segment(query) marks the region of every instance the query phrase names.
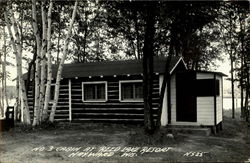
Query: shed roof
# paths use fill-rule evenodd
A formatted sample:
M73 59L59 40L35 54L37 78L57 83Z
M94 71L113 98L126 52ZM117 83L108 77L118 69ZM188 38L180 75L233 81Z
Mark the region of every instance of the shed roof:
M208 73L212 74L210 73L215 74L222 76L225 76L226 78L227 75L221 72L212 71L200 70L196 70L197 73L207 73L210 74Z
M98 62L78 63L64 64L63 68L62 77L63 78L88 77L89 76L103 76L124 75L128 75L126 74L134 75L143 73L142 62L142 60L124 60L122 61L108 61ZM157 73L164 73L165 69L166 59L168 58L159 57L155 57L154 60L154 72ZM170 65L170 72L171 74L180 62L181 62L185 65L184 60L180 57L172 57ZM56 76L57 66L53 64L52 69L52 77L55 78ZM24 74L24 79L26 79L28 74Z

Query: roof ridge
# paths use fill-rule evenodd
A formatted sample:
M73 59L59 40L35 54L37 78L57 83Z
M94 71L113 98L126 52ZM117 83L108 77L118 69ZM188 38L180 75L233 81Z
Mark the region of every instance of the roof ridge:
M97 62L75 63L68 63L63 65L63 67L62 78L70 78L81 77L98 76L129 75L127 74L134 75L143 73L143 70L142 59L130 59L128 60L122 60L110 61ZM155 56L154 59L154 72L159 73L164 73L165 71L165 66L167 57L161 57ZM171 60L170 66L170 70L174 69L176 66L176 64L179 64L180 57L178 57L174 56ZM57 65L53 64L52 70L52 74L53 78L55 78L57 73Z
M127 62L139 62L143 60L141 59L127 59L123 60L106 60L98 62L97 61L87 62L83 62L67 63L63 65L74 65L72 64L78 65L82 65L86 64L88 65L89 63L90 65L93 64L101 63L99 64L108 63L112 63ZM164 59L167 59L167 57L163 56L154 56L154 59L162 59L160 60ZM179 59L183 57L178 56L175 56L173 57L172 58L172 59L175 58L179 60ZM54 63L53 65L55 65Z

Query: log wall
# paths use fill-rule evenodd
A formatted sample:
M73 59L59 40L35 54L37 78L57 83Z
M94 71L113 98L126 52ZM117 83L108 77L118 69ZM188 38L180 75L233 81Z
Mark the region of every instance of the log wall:
M125 75L123 76L97 77L85 78L63 79L61 83L58 105L56 110L55 119L57 121L86 122L101 122L124 123L143 123L144 119L144 109L143 102L119 102L119 80L143 80L141 75L134 76L134 75L129 76ZM107 96L108 94L107 102L82 102L82 82L89 82L91 81L107 81ZM157 107L159 99L159 75L155 75L153 82L153 101L154 117L156 118ZM29 105L31 109L31 116L33 113L33 102L32 85L29 90L28 95ZM71 91L68 89L71 88Z
M71 93L72 95L72 122L81 122L85 121L90 122L107 122L124 123L122 122L131 123L143 123L144 119L143 102L119 102L119 80L142 80L142 75L136 76L130 76L102 77L104 78L99 77L85 78L75 79L71 79L72 87ZM107 102L82 102L82 82L88 82L90 81L107 81L107 86L108 94ZM153 103L154 113L156 113L157 103L159 99L159 76L154 76ZM156 114L154 115L156 118Z
M69 89L68 79L63 79L61 82L59 93L59 97L58 104L56 110L55 117L55 121L69 121ZM33 87L32 84L29 88L28 93L28 102L30 110L31 116L31 120L33 117L34 95L33 91ZM49 114L52 106L52 100L49 105Z

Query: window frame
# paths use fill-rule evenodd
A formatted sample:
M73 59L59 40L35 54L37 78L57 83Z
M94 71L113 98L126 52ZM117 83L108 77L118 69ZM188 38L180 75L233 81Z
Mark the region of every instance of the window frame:
M125 83L142 83L143 85L143 81L141 80L120 80L119 83L119 101L122 102L143 102L143 98L139 99L127 99L123 100L122 97L122 84Z
M94 82L88 81L90 82L82 82L82 101L85 102L107 102L108 101L107 88L107 81L92 81ZM105 97L104 101L103 99L100 100L96 99L98 100L91 99L93 100L85 100L84 97L84 84L94 84L92 85L97 84L105 84Z

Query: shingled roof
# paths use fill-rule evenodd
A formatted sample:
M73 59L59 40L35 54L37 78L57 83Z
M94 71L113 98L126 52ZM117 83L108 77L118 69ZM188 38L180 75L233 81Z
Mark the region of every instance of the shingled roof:
M96 62L82 63L78 63L64 64L63 68L62 77L63 78L88 77L89 76L106 76L121 75L125 75L129 74L132 75L141 74L143 71L142 64L142 60L124 60L122 61L110 61ZM157 73L164 73L165 70L166 58L159 57L155 57L154 60L154 72ZM183 59L180 57L172 57L170 65L170 74L182 60L183 64L184 63ZM52 75L54 79L56 76L56 72L57 68L54 64L52 67ZM26 79L28 75L24 74L24 79Z

